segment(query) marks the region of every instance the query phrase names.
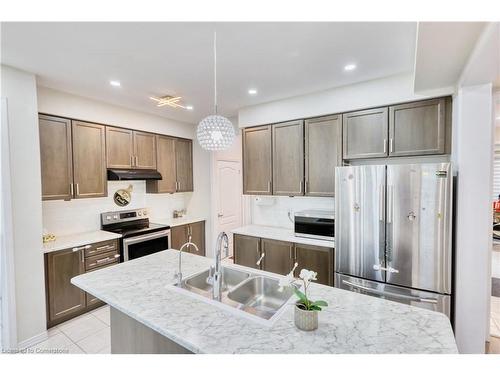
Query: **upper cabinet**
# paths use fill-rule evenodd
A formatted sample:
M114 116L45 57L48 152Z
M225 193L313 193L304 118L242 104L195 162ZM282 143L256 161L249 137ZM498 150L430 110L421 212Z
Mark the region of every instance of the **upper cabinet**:
M336 115L319 118L305 120L305 195L310 196L334 196L335 178L335 167L342 165L342 128L341 115Z
M273 143L272 152L272 172L273 178L272 180L273 194L278 195L285 195L289 196L302 195L304 191L304 131L303 120L277 124L272 126L272 139Z
M157 145L157 153L156 157L157 163L157 169L162 176L162 180L148 180L146 183L147 193L169 193L193 191L193 173L192 150L192 140L175 138L166 136L157 135L156 143Z
M99 197L107 196L105 152L105 127L101 125L43 115L39 115L40 148L41 152L42 200Z
M132 168L137 169L156 169L156 142L154 134L114 127L106 126L106 133L107 168L128 169Z
M71 127L71 120L49 116L39 115L40 155L41 165L42 197L43 200L61 199L70 200L73 194L73 177L72 154Z
M177 192L188 192L193 191L193 170L192 147L192 140L186 139L177 138L175 142L175 154L176 170Z
M255 195L262 194L272 194L272 162L271 125L248 128L244 128L242 137L243 147L243 193Z
M444 98L429 100L413 103L403 104L389 107L389 156L407 156L433 154L443 154L445 151L445 108L446 102Z
M74 184L75 184L74 193L75 198L103 197L107 195L107 181L106 170L105 147L105 126L96 124L78 121L72 121L73 151L73 162Z
M344 159L374 158L387 156L388 130L388 107L372 109L347 113L343 115L343 155Z

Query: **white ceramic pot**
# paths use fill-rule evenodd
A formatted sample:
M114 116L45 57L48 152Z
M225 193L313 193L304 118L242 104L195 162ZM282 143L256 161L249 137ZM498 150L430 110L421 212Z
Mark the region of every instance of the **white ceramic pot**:
M312 331L318 329L318 311L310 311L299 308L298 305L295 305L294 316L294 320L296 327L301 330L308 331Z

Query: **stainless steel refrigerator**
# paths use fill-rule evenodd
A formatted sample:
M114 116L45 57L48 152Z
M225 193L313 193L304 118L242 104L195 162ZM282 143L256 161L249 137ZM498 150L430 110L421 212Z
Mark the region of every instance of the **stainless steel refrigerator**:
M335 286L341 288L441 312L450 317L452 284L452 174L450 163L379 165L336 167L335 260Z

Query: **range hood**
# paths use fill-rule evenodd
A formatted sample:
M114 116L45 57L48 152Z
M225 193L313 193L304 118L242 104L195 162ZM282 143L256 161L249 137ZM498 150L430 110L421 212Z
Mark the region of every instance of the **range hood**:
M157 170L151 169L107 169L107 179L112 181L121 180L161 180L162 178L161 174Z

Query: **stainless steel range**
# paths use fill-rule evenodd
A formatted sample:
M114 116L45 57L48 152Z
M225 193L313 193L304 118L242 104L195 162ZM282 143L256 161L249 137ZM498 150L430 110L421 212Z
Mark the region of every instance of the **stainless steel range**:
M101 226L102 230L108 231L121 234L120 247L121 261L127 261L158 252L170 248L170 226L150 223L147 208L141 208L141 209L107 212L101 214Z

